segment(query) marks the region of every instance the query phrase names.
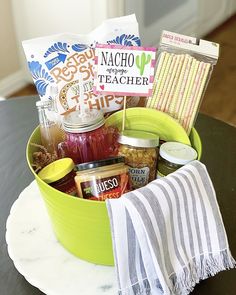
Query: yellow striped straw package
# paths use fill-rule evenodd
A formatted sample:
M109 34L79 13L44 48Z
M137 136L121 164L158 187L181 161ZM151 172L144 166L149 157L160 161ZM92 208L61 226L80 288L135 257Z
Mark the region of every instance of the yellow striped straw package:
M185 129L188 134L189 134L195 122L200 106L201 102L212 72L214 66L217 62L219 54L219 44L204 40L167 31L163 31L157 55L158 57L153 86L152 96L147 99L146 107L150 108L154 108L167 113L178 121Z

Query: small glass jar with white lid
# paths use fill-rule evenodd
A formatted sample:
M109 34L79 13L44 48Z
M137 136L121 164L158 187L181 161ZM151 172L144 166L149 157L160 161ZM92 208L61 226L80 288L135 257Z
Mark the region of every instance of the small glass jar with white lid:
M125 157L125 162L129 167L129 174L130 176L132 189L136 189L146 185L148 183L156 178L156 170L158 155L159 137L155 134L149 132L141 131L130 130L126 130L118 137L119 147L119 155Z
M197 153L195 149L194 149L190 146L182 143L176 142L164 142L160 147L159 153L159 157L157 171L157 178L161 178L166 176L174 172L178 169L196 159L197 159Z

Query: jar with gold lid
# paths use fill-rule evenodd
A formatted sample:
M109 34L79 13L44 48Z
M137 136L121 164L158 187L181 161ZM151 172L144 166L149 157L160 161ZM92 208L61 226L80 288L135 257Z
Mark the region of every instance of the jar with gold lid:
M130 130L126 130L119 136L118 141L120 145L118 154L125 157L125 162L129 167L129 171L131 182L132 189L136 189L146 185L148 183L156 178L156 170L158 154L159 137L155 134L149 132Z

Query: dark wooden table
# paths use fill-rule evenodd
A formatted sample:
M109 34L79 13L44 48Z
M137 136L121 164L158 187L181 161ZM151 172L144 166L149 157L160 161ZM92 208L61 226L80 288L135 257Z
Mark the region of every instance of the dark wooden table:
M38 97L14 98L6 101L0 102L0 198L0 295L37 295L43 293L28 283L21 274L18 273L8 255L5 237L6 220L9 214L12 204L16 200L20 193L34 178L28 169L25 157L25 150L27 141L31 133L38 123L38 115L35 107L35 103ZM202 162L206 164L216 190L219 205L222 213L223 219L228 236L230 246L233 256L236 257L236 128L214 119L200 114L196 123L196 127L202 139L203 149ZM231 270L222 272L213 277L201 282L192 293L198 295L236 295L236 270Z

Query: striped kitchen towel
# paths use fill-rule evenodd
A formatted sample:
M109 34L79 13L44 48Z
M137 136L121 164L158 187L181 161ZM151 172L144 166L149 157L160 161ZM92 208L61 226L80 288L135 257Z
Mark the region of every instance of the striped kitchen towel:
M175 172L164 178L156 180L144 187L124 195L120 198L106 200L111 226L115 262L119 289L118 294L122 295L161 294L189 294L198 282L223 270L235 267L235 261L231 255L224 226L217 202L213 186L205 166L198 161L194 161Z

